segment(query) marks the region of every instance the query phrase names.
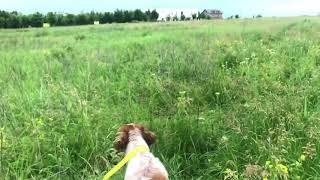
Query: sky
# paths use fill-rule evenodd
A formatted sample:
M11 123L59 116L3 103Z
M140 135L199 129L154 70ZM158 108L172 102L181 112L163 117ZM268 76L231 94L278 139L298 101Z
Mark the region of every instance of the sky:
M109 11L113 11L116 9L134 9L138 8L143 10L148 9L153 9L157 8L162 9L186 9L192 9L192 11L199 9L199 11L205 9L218 9L224 12L223 16L226 17L233 15L238 14L242 17L251 17L254 15L260 14L264 16L289 16L312 15L316 15L320 14L320 0L0 0L0 10L15 11L21 12L27 14L33 13L37 11L43 13L49 12L76 13L94 11L98 11L102 12Z

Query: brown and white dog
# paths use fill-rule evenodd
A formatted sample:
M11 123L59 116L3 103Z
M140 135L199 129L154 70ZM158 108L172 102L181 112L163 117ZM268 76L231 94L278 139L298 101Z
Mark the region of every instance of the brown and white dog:
M125 176L125 180L168 180L168 174L164 166L159 159L155 157L152 153L148 151L149 152L140 152L133 158L128 162L126 171ZM134 150L137 146L145 146L149 151L149 146L155 142L156 137L154 133L150 131L146 128L141 125L133 124L126 124L119 128L116 139L115 144L115 148L120 151L121 150L125 150L126 155L127 154Z

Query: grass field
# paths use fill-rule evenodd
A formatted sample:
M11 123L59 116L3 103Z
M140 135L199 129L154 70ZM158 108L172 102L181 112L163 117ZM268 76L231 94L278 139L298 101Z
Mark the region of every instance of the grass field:
M268 18L252 20L233 20L167 23L144 23L9 30L0 30L0 178L9 179L101 179L105 173L124 156L113 149L113 142L116 131L121 124L132 122L145 124L157 134L158 139L152 150L164 163L170 174L170 179L276 179L320 179L320 17L297 17L295 18ZM124 169L113 178L122 179L124 173Z

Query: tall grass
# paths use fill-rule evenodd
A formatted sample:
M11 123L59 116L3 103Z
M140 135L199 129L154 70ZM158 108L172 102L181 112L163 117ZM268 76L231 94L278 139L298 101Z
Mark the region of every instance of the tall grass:
M320 132L320 24L319 18L275 18L256 20L187 22L183 23L156 23L90 26L42 29L8 30L0 30L0 153L1 177L8 179L98 179L124 156L116 153L112 146L116 131L120 124L132 122L145 124L157 134L158 140L151 150L164 162L172 179L261 179L265 177L272 179L286 178L295 179L320 178L319 140ZM114 179L123 178L123 169Z

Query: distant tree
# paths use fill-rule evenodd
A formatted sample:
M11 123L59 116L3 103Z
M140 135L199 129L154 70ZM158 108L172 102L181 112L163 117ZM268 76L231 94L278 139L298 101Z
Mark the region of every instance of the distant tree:
M30 18L30 25L33 27L41 27L43 26L43 22L44 18L42 14L38 12L37 12L33 14L32 14Z
M91 22L90 15L88 14L82 13L80 14L75 17L75 21L74 24L81 25L85 25L90 23Z
M127 22L132 22L134 19L134 13L131 11L126 10L122 13L124 13L124 21Z
M5 18L0 16L0 28L6 28L6 19Z
M259 14L255 17L258 18L262 18L262 16L263 15Z
M234 19L239 19L240 17L238 14L234 16L236 18Z
M7 28L8 21L7 23L7 21L10 16L10 14L8 12L4 11L0 11L0 15L1 21L0 20L1 26L0 27Z
M20 20L21 22L21 20L18 15L12 13L8 19L7 20L7 28L17 28L21 27Z
M19 15L17 11L13 11L9 14L17 16Z
M124 15L122 10L117 9L114 13L114 21L118 23L123 23L124 21Z
M201 19L206 19L206 17L205 13L201 12L203 13L198 12L198 17L199 21Z
M99 21L102 25L103 24L107 23L107 19L105 15L107 13L103 13L103 15L102 13L99 19Z
M64 18L63 14L56 14L56 26L62 26L63 24L63 18Z
M177 15L174 15L172 19L174 21L178 21L179 20Z
M139 21L145 21L146 20L146 16L145 15L140 9L136 9L134 12L134 20Z
M44 23L48 23L52 26L61 26L80 25L93 24L94 21L98 21L103 24L104 23L108 23L117 22L121 23L126 22L130 22L135 20L138 21L156 21L159 17L159 13L155 9L151 11L150 10L143 12L139 9L132 11L127 10L125 11L117 9L114 13L110 12L100 13L102 12L96 12L92 11L88 13L81 13L76 15L74 14L66 14L66 15L53 12L49 12L44 15L38 12L28 15L24 15L15 11L11 12L3 11L0 10L0 28L11 28L30 27L28 26L37 27L42 27ZM174 20L177 20L176 16Z
M8 12L4 11L0 11L0 17L3 17L5 19L9 18L10 14Z
M87 14L88 19L90 24L99 19L96 17L96 13L93 11L91 11L91 12Z
M145 12L145 16L147 21L151 21L151 11L149 9Z
M45 22L49 23L51 26L56 26L57 24L57 17L56 13L50 12L48 12L45 18Z
M155 8L153 11L152 9L151 16L151 21L157 21L159 17L159 14L156 10Z
M166 21L171 21L171 16L169 15L166 16Z
M192 18L194 21L197 17L197 14L195 13L193 15L192 13Z
M11 16L10 17L8 21L11 25L10 29L11 28L21 28L21 20L20 16L13 15Z
M102 23L101 22L102 16L103 18L103 13L97 12L96 13L96 17L95 17L97 22L98 20L101 25Z
M68 26L69 24L68 25L69 21L68 22L67 18L64 14L64 17L63 15L60 23L60 26Z
M30 23L30 21L29 17L25 15L21 15L21 23L20 21L21 27L27 28L25 27L28 27Z
M180 20L183 21L187 18L186 17L183 12L184 11L181 11Z
M64 16L63 15L62 24L66 26L76 25L77 21L77 17L75 15L71 14L66 14L68 15Z
M110 23L114 22L114 18L113 13L107 12L105 12L100 20L102 24L103 23Z

